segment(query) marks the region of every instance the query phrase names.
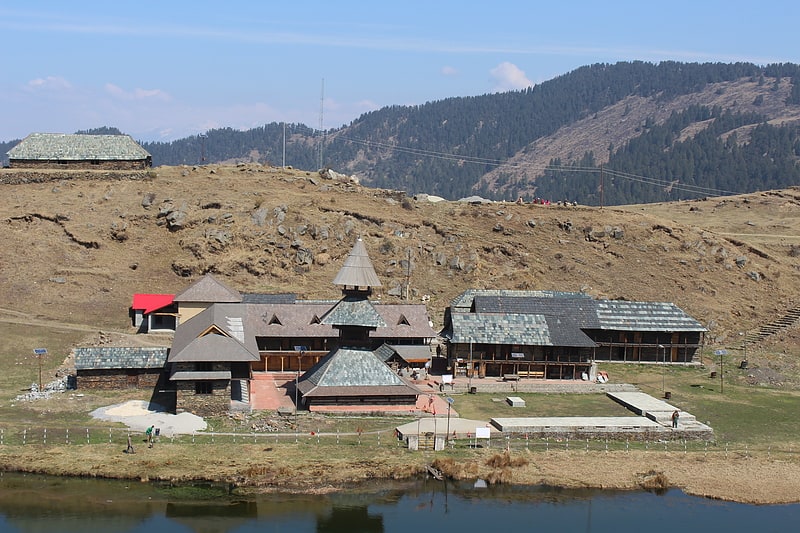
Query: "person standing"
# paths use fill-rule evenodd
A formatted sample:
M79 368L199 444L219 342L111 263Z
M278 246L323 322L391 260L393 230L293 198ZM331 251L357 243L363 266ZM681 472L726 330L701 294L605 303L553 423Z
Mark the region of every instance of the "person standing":
M146 429L146 434L148 446L150 448L154 447L153 446L153 437L154 425L152 425Z
M675 410L672 415L672 427L674 428L678 428L679 415L679 411Z

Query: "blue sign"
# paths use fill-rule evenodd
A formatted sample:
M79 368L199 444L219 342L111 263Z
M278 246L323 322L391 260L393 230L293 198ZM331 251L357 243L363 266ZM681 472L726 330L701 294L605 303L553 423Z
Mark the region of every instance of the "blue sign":
M727 355L727 350L722 349L714 351L716 352L713 353L718 356Z
M43 355L47 354L47 349L45 348L35 348L33 351L35 355Z

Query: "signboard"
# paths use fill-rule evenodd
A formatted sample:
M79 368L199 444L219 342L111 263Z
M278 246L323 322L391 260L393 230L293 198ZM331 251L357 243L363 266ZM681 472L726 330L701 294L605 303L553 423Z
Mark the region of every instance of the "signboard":
M307 346L294 346L294 350L296 351L303 352L309 351L308 350Z
M454 399L451 397L446 397L446 400L448 404L452 405L454 403Z
M445 374L441 376L442 378L442 383L445 384L452 384L453 382L453 375L447 374Z
M35 355L39 356L48 354L47 353L47 349L45 348L35 348L33 351Z
M486 427L477 427L475 433L475 438L478 439L490 439L490 428Z
M727 350L723 349L719 349L714 352L715 355L720 356L727 355Z
M520 352L511 352L511 357L517 359L524 359L525 355L524 353Z

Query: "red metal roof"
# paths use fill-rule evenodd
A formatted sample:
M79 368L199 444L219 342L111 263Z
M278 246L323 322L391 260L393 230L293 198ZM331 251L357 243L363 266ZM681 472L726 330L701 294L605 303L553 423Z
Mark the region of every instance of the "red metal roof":
M134 294L133 299L132 308L135 310L142 310L144 315L173 304L174 294Z

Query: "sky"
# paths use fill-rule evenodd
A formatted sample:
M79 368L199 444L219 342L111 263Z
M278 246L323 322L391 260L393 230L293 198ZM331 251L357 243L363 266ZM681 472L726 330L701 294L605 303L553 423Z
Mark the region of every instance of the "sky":
M374 1L164 0L65 1L3 0L0 4L0 46L5 55L0 66L0 142L21 138L33 132L67 133L104 126L116 127L140 141L167 141L224 127L244 130L273 122L300 123L319 130L345 126L367 112L394 105L416 105L449 98L525 89L589 64L640 60L644 61L800 63L800 2L787 0L754 2L705 0L660 2L617 0L610 2L585 1L435 0Z

